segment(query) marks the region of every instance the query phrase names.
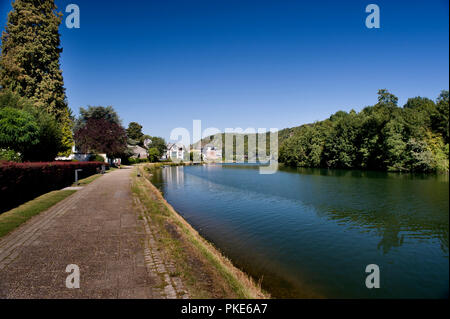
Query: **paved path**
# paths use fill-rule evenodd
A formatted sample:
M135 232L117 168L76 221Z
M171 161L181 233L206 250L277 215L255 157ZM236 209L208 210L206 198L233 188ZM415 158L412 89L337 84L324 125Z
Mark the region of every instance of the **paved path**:
M0 240L0 298L166 298L187 297L179 279L167 275L171 265L165 267L165 262L151 246L154 242L154 237L146 219L138 219L138 213L144 207L137 207L139 201L133 197L131 190L131 169L121 169L106 174L48 210L35 217L12 233ZM80 289L67 289L65 282L68 275L65 271L68 264L78 265L80 270Z

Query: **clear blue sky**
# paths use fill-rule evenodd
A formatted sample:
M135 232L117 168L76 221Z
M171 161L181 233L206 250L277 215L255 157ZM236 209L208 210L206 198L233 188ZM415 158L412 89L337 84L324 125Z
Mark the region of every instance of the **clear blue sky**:
M167 137L174 127L185 127L191 130L193 118L202 120L203 128L216 127L222 130L228 127L267 127L284 128L324 119L338 110L360 109L376 102L376 91L385 87L398 96L401 106L410 97L419 95L435 99L441 90L449 87L449 31L448 1L306 1L184 0L147 1L56 0L57 5L62 12L69 3L79 4L81 12L81 29L71 29L61 26L63 53L61 62L69 104L77 115L80 106L93 105L113 105L126 125L131 121L142 123L145 133ZM381 10L381 29L367 29L364 22L367 15L364 8L371 3L377 3ZM0 0L0 23L4 27L10 6L8 0Z

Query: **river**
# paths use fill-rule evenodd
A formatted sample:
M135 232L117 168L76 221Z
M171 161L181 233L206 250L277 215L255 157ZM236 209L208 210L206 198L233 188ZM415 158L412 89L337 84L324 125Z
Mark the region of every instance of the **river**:
M275 298L437 298L448 297L449 281L449 175L421 175L349 170L305 169L283 169L272 175L260 175L257 165L217 164L218 165L168 167L157 170L151 180L162 192L167 201L202 235L217 247L238 266L257 280L261 280L262 286ZM368 275L365 271L368 264L377 264L380 270L380 288L367 289L365 282Z

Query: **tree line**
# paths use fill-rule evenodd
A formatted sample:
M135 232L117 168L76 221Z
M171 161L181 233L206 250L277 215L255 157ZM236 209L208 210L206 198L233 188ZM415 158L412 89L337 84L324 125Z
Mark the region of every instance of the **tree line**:
M403 107L398 106L398 98L384 89L378 91L378 101L375 105L366 107L358 113L353 110L349 112L339 111L325 120L282 131L280 135L280 142L279 161L289 166L302 167L338 168L420 172L448 171L449 167L449 94L447 90L441 92L436 101L422 97L409 98Z

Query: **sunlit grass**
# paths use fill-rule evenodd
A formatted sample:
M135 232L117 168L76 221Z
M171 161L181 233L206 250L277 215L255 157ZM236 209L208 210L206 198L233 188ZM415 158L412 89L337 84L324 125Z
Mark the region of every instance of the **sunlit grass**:
M15 208L0 215L0 237L1 237L9 233L34 216L48 209L77 191L74 190L58 190L45 194Z

